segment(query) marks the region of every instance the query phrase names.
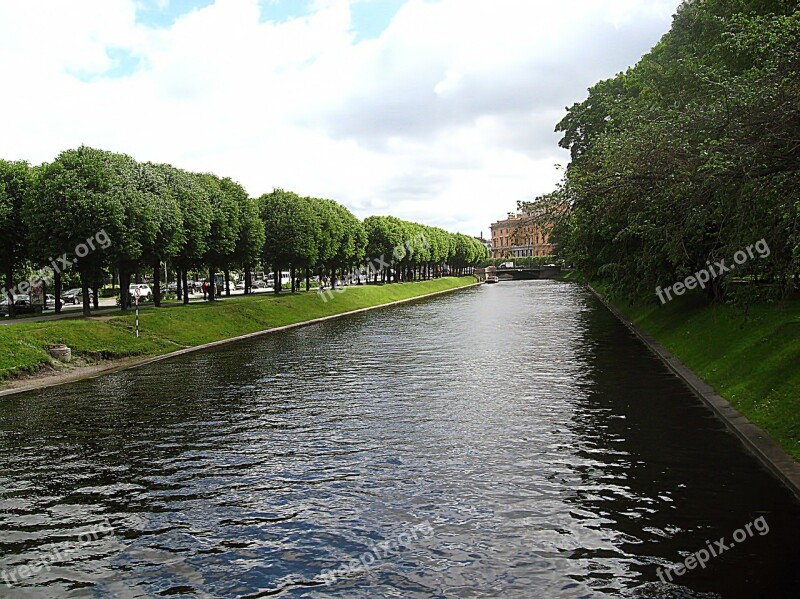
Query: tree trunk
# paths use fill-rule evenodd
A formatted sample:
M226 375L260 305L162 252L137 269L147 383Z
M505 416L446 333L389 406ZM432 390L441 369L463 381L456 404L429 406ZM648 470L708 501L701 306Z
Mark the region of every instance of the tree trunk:
M120 307L122 311L128 311L130 303L130 294L129 292L131 275L122 265L119 268L120 292Z
M182 270L179 267L176 271L176 293L178 301L182 300L183 290Z
M276 267L273 273L273 284L274 288L273 292L277 295L280 293L281 287L280 271Z
M95 310L99 309L99 296L100 284L96 282L92 287L92 303Z
M81 272L80 274L82 294L82 307L84 316L90 316L90 304L89 289L88 276L85 272Z
M252 293L252 273L250 265L245 265L245 273L244 277L245 279L244 283L245 287L244 291L245 295Z
M310 291L310 272L309 268L305 268L305 276L306 292Z
M188 274L186 268L181 271L182 282L183 284L183 304L188 304L189 302Z
M224 271L225 283L225 293L226 297L230 297L230 272L229 268L226 267Z
M15 312L16 312L14 304L15 299L13 289L13 266L9 266L6 275L5 280L8 314L10 319L15 317Z
M215 280L216 276L216 272L214 267L209 267L209 277L208 300L211 301L215 301L216 293L216 285Z
M160 292L161 284L160 286L161 280L160 266L161 262L160 259L156 258L153 263L153 290L152 288L154 307L161 307L161 290Z
M291 266L290 269L291 291L291 293L295 293L296 280L295 275L296 275L296 271L294 266Z
M61 295L62 291L61 278L61 272L54 272L54 284L55 306L55 314L61 314L62 308Z

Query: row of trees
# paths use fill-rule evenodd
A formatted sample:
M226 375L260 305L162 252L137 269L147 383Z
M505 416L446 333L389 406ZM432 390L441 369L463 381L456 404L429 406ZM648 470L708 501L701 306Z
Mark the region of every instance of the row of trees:
M427 226L388 216L371 216L364 221L368 241L367 248L368 254L373 257L391 257L391 260L384 260L383 268L375 268L373 274L377 282L379 275L384 281L393 276L395 280L413 280L417 278L428 278L438 275L437 266L448 264L459 276L465 274L466 269L485 262L489 256L489 250L477 239L460 233L452 234L440 228ZM386 261L394 263L394 269L385 266Z
M434 266L447 263L458 272L486 258L470 237L387 217L371 217L363 222L333 200L303 197L279 189L254 199L235 181L206 173L192 173L164 164L140 163L129 156L87 147L62 152L53 162L31 167L27 163L0 161L0 265L10 297L16 281L27 276L34 267L52 268L58 310L62 275L69 271L79 273L85 314L89 313L92 288L95 308L100 285L110 276L120 281L120 301L124 310L128 305L128 291L133 273L152 272L155 305L161 305L161 268L166 260L178 273L179 295L188 303L188 272L207 268L210 282L222 271L228 280L231 268L245 270L245 293L252 288L252 273L258 265L276 271L275 293L280 292L279 272L290 268L295 290L295 271L303 270L307 282L312 272L336 280L364 264L367 257L389 256L392 273L384 272L382 279L405 280L432 275ZM211 285L211 300L216 289Z
M448 265L458 274L463 274L467 268L477 265L488 257L488 250L476 239L460 233L453 234L439 228L431 227L389 216L371 216L361 222L341 205L330 200L299 196L294 193L277 189L258 198L261 217L267 229L263 255L265 262L273 267L275 275L275 290L279 288L278 272L289 269L294 290L299 270L305 274L307 289L311 272L329 277L335 287L337 276L347 276L355 272L371 274L374 282L409 281L440 276L442 265Z
M706 289L714 300L723 300L731 278L765 280L784 293L797 286L800 268L800 13L794 0L686 0L678 10L671 29L636 66L591 88L587 99L571 107L556 129L564 134L560 144L571 151L571 161L559 190L541 199L558 221L555 235L560 255L591 277L606 281L615 291L629 296L652 295L655 286L666 286L724 258L729 263L736 252L764 238L771 250L770 260L752 260L736 267L735 273L715 278Z

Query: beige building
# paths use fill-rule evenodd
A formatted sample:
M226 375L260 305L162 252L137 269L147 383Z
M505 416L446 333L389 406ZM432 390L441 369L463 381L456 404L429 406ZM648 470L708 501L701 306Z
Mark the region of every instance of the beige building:
M535 256L552 256L553 250L550 240L550 232L551 226L542 223L542 218L539 214L524 213L520 214L508 213L507 218L496 222L491 225L491 258L511 258Z

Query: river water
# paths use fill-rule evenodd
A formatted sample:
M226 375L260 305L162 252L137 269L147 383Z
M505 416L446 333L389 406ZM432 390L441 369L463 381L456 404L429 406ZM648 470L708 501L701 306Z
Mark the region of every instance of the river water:
M0 596L5 597L300 597L796 597L800 575L800 505L657 359L589 293L578 285L532 281L501 283L359 315L214 349L71 385L0 399ZM670 570L692 554L701 551L702 569Z

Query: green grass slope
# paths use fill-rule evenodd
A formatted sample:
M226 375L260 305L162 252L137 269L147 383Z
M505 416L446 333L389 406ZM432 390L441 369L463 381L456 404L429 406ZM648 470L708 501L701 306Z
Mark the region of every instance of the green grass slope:
M316 292L285 293L278 296L263 294L233 297L220 302L170 306L159 308L147 307L140 311L141 338L134 337L134 313L105 313L97 318L28 322L22 321L0 327L0 380L24 374L34 373L50 362L46 347L51 344L64 343L72 349L74 356L90 360L156 355L267 329L374 306L465 286L476 282L473 277L449 277L428 281L378 286L355 286L332 292L323 298Z
M800 301L794 299L783 304L764 303L751 306L746 315L741 308L734 305L708 305L701 296L683 296L663 306L615 303L635 323L654 337L743 414L760 427L796 459L800 459Z

